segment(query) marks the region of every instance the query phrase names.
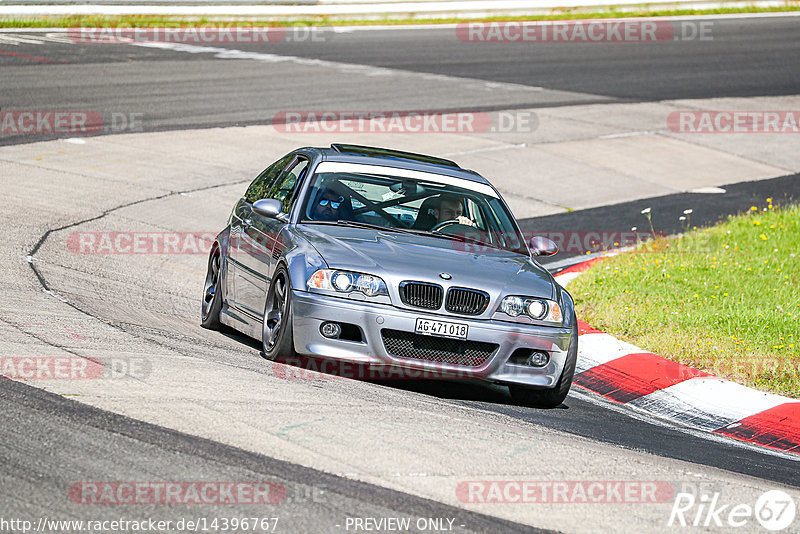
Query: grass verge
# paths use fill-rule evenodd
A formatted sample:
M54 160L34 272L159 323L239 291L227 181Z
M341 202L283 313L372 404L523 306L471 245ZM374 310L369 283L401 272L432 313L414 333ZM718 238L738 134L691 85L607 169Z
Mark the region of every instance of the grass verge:
M800 398L800 234L800 208L797 204L776 209L768 198L766 208L753 206L748 213L732 217L715 227L689 231L677 238L662 238L641 244L632 252L603 260L571 284L569 289L575 298L579 317L596 327L664 357L758 389Z
M774 13L800 11L800 5L786 5L778 7L745 6L708 9L675 9L671 10L651 9L610 10L586 12L576 9L553 10L550 14L527 16L502 16L477 19L451 18L426 19L419 18L363 20L338 19L332 16L295 20L286 20L252 17L173 16L139 15L109 16L101 15L43 16L0 17L0 28L57 28L80 27L198 27L218 25L235 26L283 27L288 26L338 26L440 24L466 22L485 22L563 20L702 15L754 13Z

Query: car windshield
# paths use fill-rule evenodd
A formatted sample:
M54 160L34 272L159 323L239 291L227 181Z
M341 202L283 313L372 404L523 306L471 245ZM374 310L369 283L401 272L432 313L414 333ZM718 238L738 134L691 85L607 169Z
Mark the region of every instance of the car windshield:
M484 184L434 174L399 170L395 176L390 168L351 164L321 163L313 178L302 206L301 222L371 226L391 231L408 232L461 241L474 245L464 249L477 251L483 248L497 249L528 255L527 249L512 216L492 188Z

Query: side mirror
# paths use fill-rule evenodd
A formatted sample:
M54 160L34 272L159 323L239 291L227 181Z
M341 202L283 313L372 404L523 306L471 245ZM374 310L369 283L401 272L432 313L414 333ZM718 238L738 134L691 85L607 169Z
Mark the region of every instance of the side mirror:
M252 209L256 214L273 219L285 220L285 216L282 212L283 204L279 201L275 199L261 199L253 203Z
M559 249L556 243L547 237L537 236L531 238L530 243L531 252L534 257L539 256L551 256L557 253Z

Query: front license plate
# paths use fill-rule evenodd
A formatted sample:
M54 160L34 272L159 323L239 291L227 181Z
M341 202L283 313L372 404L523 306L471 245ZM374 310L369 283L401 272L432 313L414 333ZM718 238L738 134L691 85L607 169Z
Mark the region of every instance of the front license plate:
M427 335L439 336L465 340L468 332L468 325L459 323L454 323L442 321L421 318L417 318L415 328L416 333Z

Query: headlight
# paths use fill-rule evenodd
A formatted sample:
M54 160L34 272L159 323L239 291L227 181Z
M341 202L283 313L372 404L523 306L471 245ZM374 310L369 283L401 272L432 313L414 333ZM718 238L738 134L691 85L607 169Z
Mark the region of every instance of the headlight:
M307 288L342 293L360 292L369 297L384 296L388 296L388 292L384 281L379 277L370 274L358 273L347 271L327 269L319 269L307 281Z
M520 297L512 296L510 297L506 297L501 304L500 310L510 316L516 317L524 313L525 309L525 301Z
M499 306L497 311L512 317L524 316L537 321L561 324L563 322L563 318L560 307L556 302L546 299L522 296L506 296Z

